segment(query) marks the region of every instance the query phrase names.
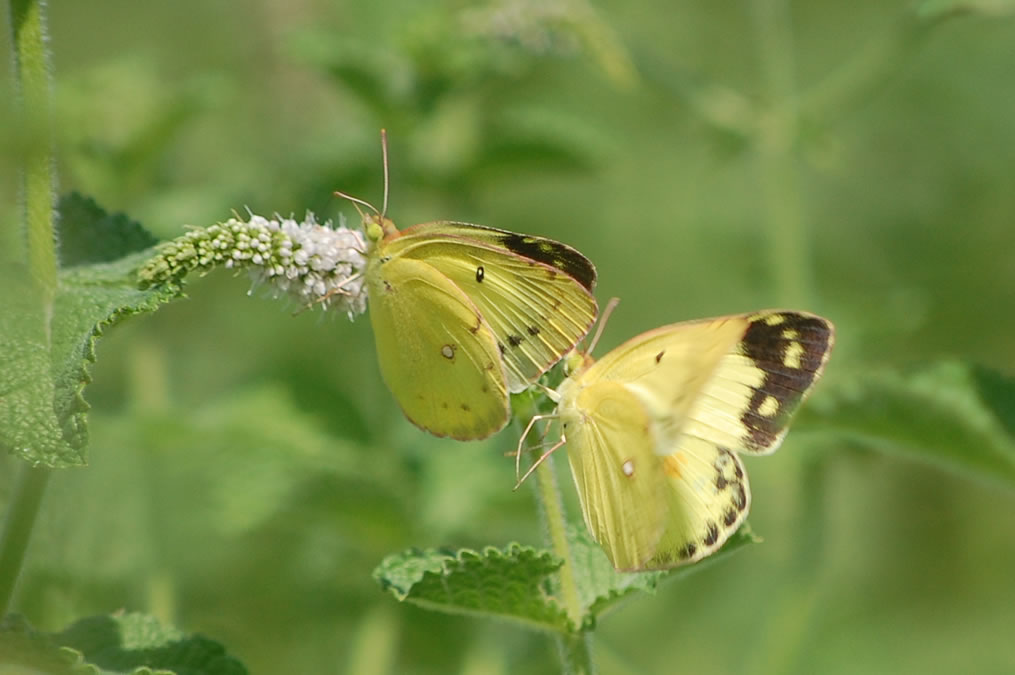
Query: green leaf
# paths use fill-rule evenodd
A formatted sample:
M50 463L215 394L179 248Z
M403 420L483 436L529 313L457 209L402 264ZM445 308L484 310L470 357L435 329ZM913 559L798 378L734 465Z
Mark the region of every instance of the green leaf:
M248 672L240 662L228 655L220 644L199 635L186 635L176 629L161 625L155 618L142 614L133 613L120 615L90 617L77 621L61 633L52 636L54 642L79 654L83 660L100 668L102 672L143 674L154 672L181 675L244 675Z
M146 255L140 252L111 262L82 263L99 258L102 241L119 254L142 241L135 225L124 218L109 219L94 203L86 209L74 198L71 213L62 216L64 230L80 232L93 228L101 240L75 250L72 243L82 238L69 237L61 256L80 263L60 272L57 292L52 307L44 307L44 296L22 266L5 268L0 284L0 349L4 367L0 373L0 446L35 464L58 467L84 464L87 438L85 414L88 407L81 394L89 379L87 364L94 361L94 343L105 329L134 314L151 311L179 295L179 290L171 287L142 290L137 289L134 272Z
M839 383L836 389L826 388L802 411L797 426L834 431L880 451L899 454L936 464L948 469L1015 484L1015 380L987 369L950 360L930 365L922 370L905 376L892 372L866 374L854 380Z
M158 239L136 222L130 220L124 213L108 214L100 208L94 200L75 192L63 196L58 203L59 223L58 229L60 264L64 268L91 263L112 262L128 254L137 252L158 244Z
M73 654L60 648L48 635L38 632L20 615L6 615L0 623L0 672L21 675L63 675L92 674L99 672L94 668L80 665L80 659Z
M593 540L583 525L569 527L568 534L572 559L583 605L586 609L586 626L591 627L598 618L627 598L636 593L647 593L654 594L659 585L664 582L685 577L735 553L745 546L759 541L748 524L743 524L716 553L692 565L686 565L663 571L639 572L618 572L612 565L600 546Z
M915 10L918 16L928 19L942 18L951 15L968 13L1001 16L1010 15L1015 9L1015 1L1011 0L925 0L916 6Z
M550 553L512 543L504 550L488 547L479 552L466 549L455 551L413 549L386 557L374 572L374 578L400 601L407 601L426 608L450 613L483 616L513 621L533 629L569 632L573 628L564 610L546 590L549 577L563 564Z

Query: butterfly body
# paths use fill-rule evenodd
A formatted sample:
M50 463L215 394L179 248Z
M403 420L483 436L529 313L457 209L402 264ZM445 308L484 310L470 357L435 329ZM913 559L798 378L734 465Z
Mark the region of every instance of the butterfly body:
M567 362L574 367L557 391L559 414L584 518L589 529L618 570L662 569L699 560L719 548L747 517L751 498L747 475L737 453L766 454L775 451L784 436L791 416L823 369L832 341L832 325L818 316L796 312L770 311L669 325L638 335L595 362L587 357Z
M366 276L371 317L382 376L410 421L434 434L464 440L484 438L501 429L509 419L509 392L521 391L561 358L587 333L598 311L591 291L595 281L595 267L576 250L554 241L471 224L444 221L420 224L399 232L390 220L368 215L363 222L368 241Z

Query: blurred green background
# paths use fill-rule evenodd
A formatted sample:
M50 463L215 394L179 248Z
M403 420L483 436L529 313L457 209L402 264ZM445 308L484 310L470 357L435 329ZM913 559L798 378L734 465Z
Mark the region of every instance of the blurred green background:
M124 211L164 239L242 213L357 217L334 189L381 201L379 128L387 127L391 146L391 215L399 225L452 218L553 237L578 247L599 266L599 299L621 298L598 352L644 330L683 319L783 306L812 310L836 321L839 340L823 384L950 357L1015 372L1015 24L1002 13L920 17L909 2L578 2L376 2L180 0L174 3L52 3L49 16L59 123L60 190L80 190L111 211ZM369 323L296 310L239 276L218 272L190 282L188 299L118 327L101 341L90 387L90 467L61 472L52 480L15 607L41 628L55 631L80 615L139 609L220 640L255 673L554 673L559 668L553 642L511 626L436 614L397 604L369 578L382 556L411 546L541 544L538 516L527 488L512 493L514 432L470 445L430 438L405 421L378 377ZM748 461L755 496L751 524L766 541L649 597L637 597L601 621L594 643L601 673L1015 673L1014 495L1008 489L801 429L773 458ZM0 218L17 218L16 152L0 158ZM564 461L557 461L567 500L575 500ZM17 132L5 123L4 148L17 148ZM0 96L9 101L13 87L8 69ZM1 458L5 485L15 460Z

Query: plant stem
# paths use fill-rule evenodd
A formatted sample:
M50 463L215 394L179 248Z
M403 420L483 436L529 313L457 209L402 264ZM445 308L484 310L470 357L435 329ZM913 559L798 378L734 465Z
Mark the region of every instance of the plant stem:
M569 617L577 628L577 632L557 636L557 642L562 664L562 673L587 675L595 672L591 656L591 636L588 631L582 629L583 608L574 571L566 530L567 524L566 514L560 492L552 456L536 470L536 494L543 520L544 530L554 553L565 561L558 574L563 605Z
M562 664L562 672L571 675L589 675L595 672L591 651L591 634L582 628L584 611L573 566L567 535L567 520L552 456L536 469L534 494L539 505L546 537L552 549L564 562L558 574L562 603L567 614L576 628L575 632L555 636ZM527 439L523 447L530 455L534 444Z
M9 11L18 112L21 129L39 133L31 133L23 174L26 261L31 277L40 291L41 310L44 323L45 349L49 354L50 323L57 286L57 261L54 231L54 176L52 150L51 97L49 55L46 47L44 6L42 0L10 0ZM7 611L23 564L26 550L50 473L48 469L22 464L18 472L0 540L0 617Z
M760 178L763 187L765 229L768 235L770 272L779 301L788 305L807 306L811 284L808 251L796 154L799 129L792 28L786 0L752 0L752 7L760 54L760 62L767 91L768 105L761 114L756 140Z
M18 473L0 541L0 617L6 613L24 560L25 553L50 473L49 469L32 467L22 462Z
M31 276L42 290L46 309L47 324L57 284L57 264L53 220L54 173L53 169L51 123L51 95L49 57L45 42L45 23L43 3L39 0L10 0L10 20L15 71L21 126L32 132L24 170L24 185L27 255Z

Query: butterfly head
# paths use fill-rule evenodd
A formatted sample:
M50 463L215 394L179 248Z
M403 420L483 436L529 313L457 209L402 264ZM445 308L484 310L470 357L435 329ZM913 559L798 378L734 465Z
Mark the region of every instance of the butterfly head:
M586 352L580 351L573 349L563 358L563 371L566 377L570 377L579 372L588 368L594 363L594 359Z
M393 221L379 214L363 214L363 231L368 240L372 242L377 242L385 238L394 234L398 231L393 222Z

